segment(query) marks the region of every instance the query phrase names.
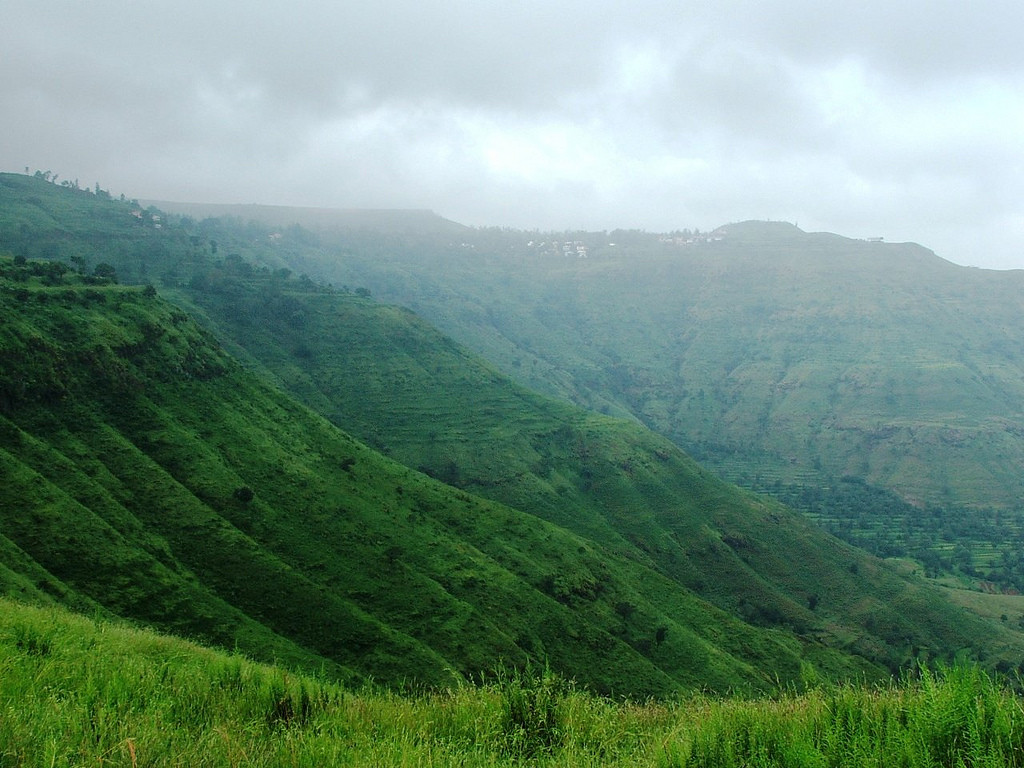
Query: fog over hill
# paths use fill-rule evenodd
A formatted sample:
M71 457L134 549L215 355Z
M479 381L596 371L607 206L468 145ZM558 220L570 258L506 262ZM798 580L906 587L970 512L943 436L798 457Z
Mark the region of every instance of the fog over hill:
M465 226L447 220L427 209L374 209L354 208L348 209L312 208L252 204L211 204L145 200L140 200L140 204L148 207L152 206L166 212L200 219L226 217L235 217L245 221L255 220L272 226L285 227L296 225L312 229L366 229L385 232L409 230L422 233L455 233L469 229Z
M551 236L572 242L571 251L533 233L479 229L456 244L424 237L378 249L349 231L323 236L321 257L297 263L297 268L329 281L365 285L383 299L409 306L531 386L592 407L633 415L735 479L753 483L823 482L849 474L890 489L909 501L1015 507L1024 492L1019 468L1024 462L1024 347L1017 331L1024 323L1024 272L971 269L950 263L921 246L806 232L782 222L746 222L722 226L710 233L670 236L639 232L575 233Z

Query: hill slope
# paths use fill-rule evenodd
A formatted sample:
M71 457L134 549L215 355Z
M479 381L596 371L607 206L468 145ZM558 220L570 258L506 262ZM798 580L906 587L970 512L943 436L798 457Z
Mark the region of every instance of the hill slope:
M642 233L568 234L554 237L589 246L584 259L530 233L478 231L455 244L424 236L379 248L356 232L341 230L323 237L324 252L315 260L308 251L295 268L331 281L364 285L385 300L408 306L531 387L614 413L633 415L729 476L751 484L826 483L845 474L891 490L910 501L1013 507L1024 494L1024 345L1018 331L1024 321L1024 272L1002 273L958 267L913 244L885 244L803 232L787 224L751 222L729 226L689 244Z
M271 373L282 385L334 421L400 461L468 491L536 514L651 568L731 614L759 626L779 628L860 654L894 668L923 648L949 650L983 627L952 612L938 595L845 546L781 506L740 492L699 468L671 442L630 421L589 413L522 389L406 311L356 296L319 291L225 268L211 283L232 290L193 290L179 300L196 303L203 318L251 364ZM615 606L629 627L633 607L628 601ZM574 589L566 580L548 585L568 597Z
M4 547L0 548L9 586L29 598L47 597L82 608L98 604L110 612L308 668L324 665L336 676L442 684L493 669L495 664L546 658L555 668L597 690L661 695L679 686L771 685L771 678L798 679L805 649L830 673L865 671L865 662L784 631L754 628L703 601L657 569L525 513L454 490L374 453L242 369L181 311L137 288L82 284L69 276L49 287L32 274L46 265L4 263L0 295L3 489L0 501Z

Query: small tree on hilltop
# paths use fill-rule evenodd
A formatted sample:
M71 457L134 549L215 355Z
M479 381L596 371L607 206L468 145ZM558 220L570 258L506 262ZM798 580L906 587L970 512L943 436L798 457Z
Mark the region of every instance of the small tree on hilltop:
M97 264L93 270L93 276L100 279L107 280L114 283L117 283L117 275L116 270L110 263L102 262Z

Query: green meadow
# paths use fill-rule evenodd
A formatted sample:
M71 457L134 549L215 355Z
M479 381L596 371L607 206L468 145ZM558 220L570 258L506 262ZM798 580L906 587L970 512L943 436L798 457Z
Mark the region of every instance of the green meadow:
M697 694L662 700L614 700L583 692L544 668L499 673L483 683L401 695L368 684L354 689L118 623L75 616L62 609L32 607L0 600L0 766L74 765L134 766L692 766L701 768L826 766L904 768L1024 765L1024 711L1020 697L972 666L910 672L899 683L880 686L822 685L800 694L784 693L765 698L726 698Z

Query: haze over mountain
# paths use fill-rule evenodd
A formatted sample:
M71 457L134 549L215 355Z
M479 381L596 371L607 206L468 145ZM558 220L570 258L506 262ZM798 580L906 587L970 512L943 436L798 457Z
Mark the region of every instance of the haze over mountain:
M596 690L641 695L695 686L760 688L814 676L881 675L915 659L964 653L1005 669L1016 663L1023 643L1011 625L964 613L933 587L838 541L780 505L746 494L708 474L667 440L633 421L597 414L527 391L405 310L376 304L365 291L324 288L281 265L324 256L314 233L296 227L281 231L238 220L178 220L97 194L7 174L0 178L0 249L14 255L3 260L0 413L4 470L2 573L5 590L32 600L53 600L111 612L308 667L323 664L333 676L441 684L490 670L500 661L544 660ZM115 272L127 281L155 278L175 307L150 288L111 285ZM353 440L340 425L377 448Z
M1024 460L1024 349L1018 331L1024 321L1024 273L961 268L920 247L806 233L787 223L748 222L723 226L710 233L657 236L638 232L548 234L483 230L463 235L460 242L397 237L376 248L355 231L324 232L320 260L296 263L295 267L333 282L362 284L389 301L407 305L529 385L585 405L635 417L736 478L812 482L851 475L892 490L909 501L1016 507L1024 489L1019 468Z
M610 414L641 419L728 477L792 503L845 538L881 555L909 555L926 564L931 575L955 571L974 579L992 579L1003 589L1024 590L1024 563L1018 545L1024 533L1020 496L1020 273L961 268L918 246L808 232L778 221L731 224L710 232L684 231L659 235L635 231L550 233L457 229L441 234L442 219L420 234L413 219L387 227L320 216L312 246L286 261L294 269L344 284L367 285L377 295L413 308L531 387ZM288 218L284 209L274 209L274 225Z

